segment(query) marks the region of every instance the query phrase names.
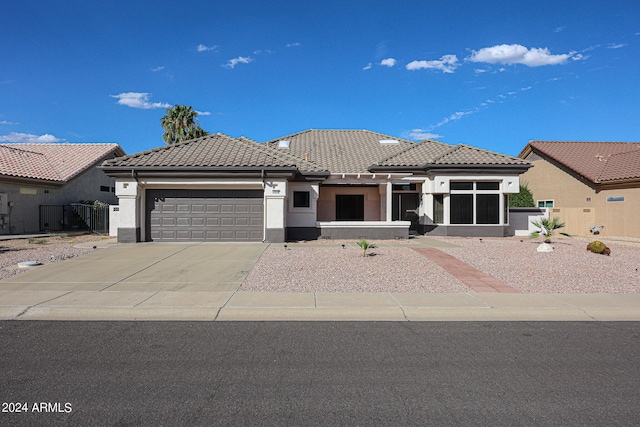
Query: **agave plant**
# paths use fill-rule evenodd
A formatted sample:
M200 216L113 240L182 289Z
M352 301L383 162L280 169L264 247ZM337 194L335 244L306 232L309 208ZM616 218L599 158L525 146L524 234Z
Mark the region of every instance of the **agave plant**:
M376 248L376 246L367 242L364 238L357 242L356 242L363 250L363 257L366 257L367 253L367 250L370 249Z
M540 220L535 220L530 222L541 230L533 232L530 236L534 238L538 237L542 235L545 239L545 243L550 243L550 239L554 232L554 231L564 227L566 223L560 222L560 217L554 217L553 219L543 218ZM563 232L557 232L560 234L568 237L572 237L568 234Z

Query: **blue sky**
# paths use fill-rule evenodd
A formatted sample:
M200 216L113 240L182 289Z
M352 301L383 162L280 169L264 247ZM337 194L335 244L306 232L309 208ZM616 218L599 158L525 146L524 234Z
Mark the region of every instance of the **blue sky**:
M163 145L160 119L168 105L185 104L200 112L201 127L212 133L221 132L235 137L244 136L262 142L307 129L367 129L407 139L433 138L450 144L464 143L516 156L529 140L640 141L640 4L637 0L603 1L402 1L188 1L21 1L3 1L0 16L0 142L117 142L130 154Z

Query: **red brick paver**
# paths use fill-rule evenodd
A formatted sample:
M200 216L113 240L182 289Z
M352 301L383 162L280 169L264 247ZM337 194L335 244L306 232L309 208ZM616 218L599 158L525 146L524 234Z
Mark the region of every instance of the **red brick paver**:
M461 281L472 290L476 292L520 293L520 292L495 278L440 250L433 248L411 248L414 250L439 265L449 273Z

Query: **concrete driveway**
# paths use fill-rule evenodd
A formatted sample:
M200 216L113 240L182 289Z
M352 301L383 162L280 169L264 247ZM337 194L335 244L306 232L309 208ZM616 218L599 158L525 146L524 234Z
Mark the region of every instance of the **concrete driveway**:
M118 311L136 307L136 316L143 318L178 318L207 320L215 318L217 311L211 309L223 306L236 291L268 245L263 243L141 243L128 245L117 245L64 262L45 265L0 281L0 318L55 318L86 319L119 318ZM175 307L181 307L180 313L175 311Z

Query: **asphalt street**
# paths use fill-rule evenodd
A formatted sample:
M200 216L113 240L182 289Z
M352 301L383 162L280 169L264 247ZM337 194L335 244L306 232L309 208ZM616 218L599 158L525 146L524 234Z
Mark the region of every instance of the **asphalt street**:
M490 425L594 425L640 425L640 323L630 322L266 322L54 322L0 321L0 402L0 426L59 425L222 425L283 426Z

